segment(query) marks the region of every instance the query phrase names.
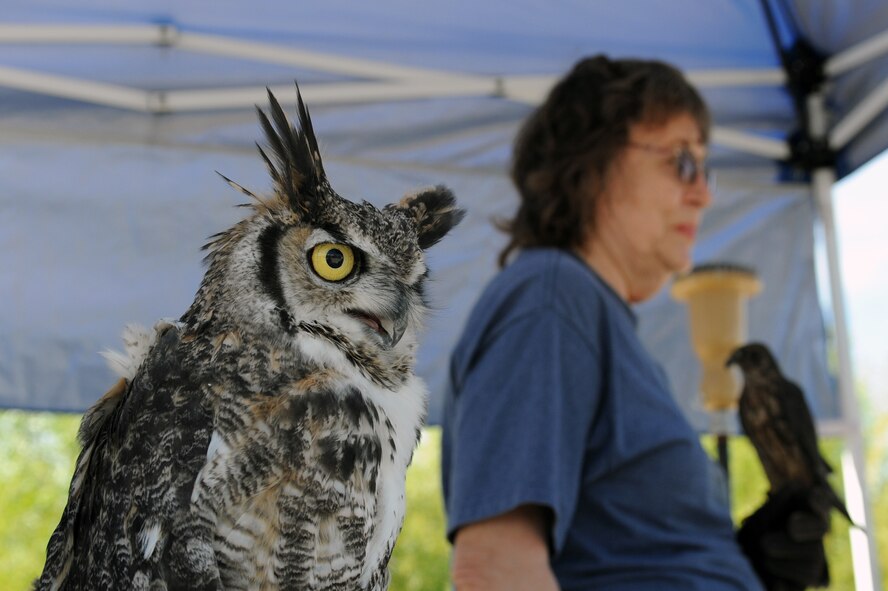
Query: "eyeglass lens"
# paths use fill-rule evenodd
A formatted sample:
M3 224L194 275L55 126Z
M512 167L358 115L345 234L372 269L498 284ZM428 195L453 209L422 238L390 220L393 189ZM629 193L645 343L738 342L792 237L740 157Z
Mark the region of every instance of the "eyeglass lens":
M711 186L712 180L711 172L708 166L705 162L698 161L693 154L688 148L682 147L676 155L676 168L679 179L684 183L689 184L693 184L698 180L698 175L702 174L708 185Z

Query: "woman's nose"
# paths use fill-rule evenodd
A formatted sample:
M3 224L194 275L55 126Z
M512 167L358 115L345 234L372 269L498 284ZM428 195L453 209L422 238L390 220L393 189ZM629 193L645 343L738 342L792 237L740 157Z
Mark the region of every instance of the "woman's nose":
M701 174L697 176L693 183L687 186L686 195L686 199L693 205L701 209L705 209L711 204L713 196L712 196L714 180L713 173L710 173L710 177Z

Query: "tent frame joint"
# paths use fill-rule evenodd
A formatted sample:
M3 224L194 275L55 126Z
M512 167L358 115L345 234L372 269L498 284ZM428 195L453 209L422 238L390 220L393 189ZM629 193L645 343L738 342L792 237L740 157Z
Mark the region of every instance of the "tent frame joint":
M827 138L819 137L811 132L807 124L803 129L792 134L788 139L790 151L790 156L787 162L790 166L808 173L824 168L835 170L837 163L837 152L831 147Z
M810 175L816 170L826 168L836 171L837 161L837 152L830 143L820 115L811 113L813 99L822 95L824 85L827 79L825 66L826 62L825 56L819 52L803 37L799 37L790 48L781 51L781 60L787 76L786 83L787 89L793 98L798 119L798 129L788 137L790 155L786 162L789 166L801 170Z
M825 68L826 62L826 57L815 49L805 38L799 37L785 52L783 58L787 79L786 84L790 92L798 104L803 104L806 97L813 93L821 91L823 85L827 79Z

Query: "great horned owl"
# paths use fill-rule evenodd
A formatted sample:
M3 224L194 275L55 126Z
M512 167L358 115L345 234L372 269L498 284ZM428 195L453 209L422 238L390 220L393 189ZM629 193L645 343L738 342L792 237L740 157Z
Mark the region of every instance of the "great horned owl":
M61 520L48 543L46 564L35 589L221 589L380 590L388 587L387 564L403 520L405 473L417 441L426 406L426 388L413 372L417 331L424 313L424 253L463 218L451 193L443 187L429 188L382 208L341 198L328 184L307 110L298 96L299 127L293 127L270 92L270 118L257 108L270 151L259 150L273 178L274 195L263 199L228 181L254 199L250 216L210 240L206 273L191 307L177 322L159 323L153 331L126 331L128 355L116 357L124 378L84 415L79 434L82 446Z

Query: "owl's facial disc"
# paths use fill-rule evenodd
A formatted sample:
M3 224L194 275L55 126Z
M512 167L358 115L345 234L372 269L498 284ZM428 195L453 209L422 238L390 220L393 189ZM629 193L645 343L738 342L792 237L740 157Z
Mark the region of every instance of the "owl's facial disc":
M365 327L365 331L378 341L381 346L386 349L392 349L400 340L407 326L407 322L406 317L393 319L385 316L378 316L365 311L357 310L347 310L346 313L361 322Z

